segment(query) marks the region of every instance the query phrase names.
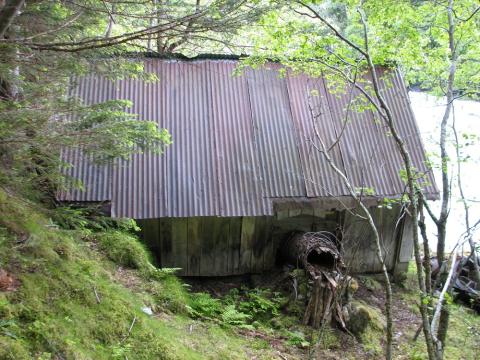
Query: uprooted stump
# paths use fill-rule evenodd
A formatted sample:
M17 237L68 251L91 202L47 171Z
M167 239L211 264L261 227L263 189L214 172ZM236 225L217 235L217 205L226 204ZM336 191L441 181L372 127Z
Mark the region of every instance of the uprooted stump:
M310 325L317 328L331 321L333 315L343 328L345 328L345 323L343 319L341 301L342 288L345 278L342 274L344 266L336 237L330 232L322 231L320 232L298 233L291 236L288 240L283 249L284 257L296 265L304 268L312 284L312 290L306 308L303 321L305 325Z

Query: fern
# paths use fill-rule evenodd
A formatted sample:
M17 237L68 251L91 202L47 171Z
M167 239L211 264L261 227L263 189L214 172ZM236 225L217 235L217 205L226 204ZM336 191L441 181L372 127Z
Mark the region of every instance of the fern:
M250 314L254 316L255 320L267 320L272 318L278 316L279 312L279 306L280 300L273 294L267 290L254 289L246 294L245 300L241 301L239 305L239 309L244 312Z
M248 329L253 329L253 326L248 324L248 321L251 320L251 316L242 312L238 311L235 306L236 305L231 304L226 306L220 316L223 324L225 325Z
M189 305L191 313L194 317L214 318L220 314L222 306L220 300L212 298L209 293L203 293L201 292L192 294L191 299Z

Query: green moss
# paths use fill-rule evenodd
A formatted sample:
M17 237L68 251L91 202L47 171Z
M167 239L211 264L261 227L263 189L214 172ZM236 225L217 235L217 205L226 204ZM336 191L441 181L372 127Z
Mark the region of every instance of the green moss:
M384 288L381 283L372 276L358 276L359 279L366 288L372 291L380 291Z
M111 260L120 265L131 268L147 271L151 268L151 260L149 254L143 244L140 243L137 238L120 231L108 231L97 236L100 248L104 251Z
M337 333L339 331L330 327L325 327L319 337L318 342L319 345L321 349L335 349L340 347L340 340Z
M26 360L31 359L30 353L26 349L25 343L23 341L13 338L5 336L0 335L0 359L9 360Z
M16 291L5 293L0 292L0 359L133 359L158 359L247 358L256 354L249 341L212 323L192 337L190 329L192 320L184 315L189 294L175 276L164 274L155 278L145 276L145 270L154 267L150 264L148 253L135 237L116 230L97 235L98 242L84 242L86 233L82 231L63 230L55 228L36 206L0 191L0 266L19 279L20 285ZM119 279L117 263L140 270L131 270L135 281L135 288L125 287ZM145 314L142 310L147 305L159 313L153 316ZM166 315L164 309L180 315Z
M360 300L353 300L350 306L350 318L347 324L348 329L360 340L366 351L376 354L380 354L382 352L382 348L380 340L384 337L385 320L379 309L371 306Z

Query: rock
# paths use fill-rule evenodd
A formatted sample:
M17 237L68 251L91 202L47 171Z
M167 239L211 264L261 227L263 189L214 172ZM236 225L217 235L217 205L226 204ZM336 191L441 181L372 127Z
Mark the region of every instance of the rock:
M378 279L376 279L374 275L369 275L367 276L363 276L359 277L360 282L370 291L374 292L375 291L382 290L383 286L382 285Z
M348 310L348 318L346 325L349 330L361 340L362 336L367 330L380 331L382 332L386 325L385 320L379 309L368 305L362 301L354 300L347 306Z
M146 314L149 315L153 315L153 310L149 307L145 306L140 309Z

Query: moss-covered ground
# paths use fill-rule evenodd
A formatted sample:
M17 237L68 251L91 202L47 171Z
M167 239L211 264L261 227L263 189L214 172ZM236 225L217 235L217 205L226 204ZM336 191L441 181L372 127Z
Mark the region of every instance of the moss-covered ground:
M303 302L292 302L289 294L266 288L261 289L237 288L218 299L205 292L192 293L186 285L168 270L159 270L152 265L148 252L131 231L132 224L92 228L80 218L69 225L62 222L62 216L70 221L76 216L68 210L61 215L0 188L0 359L248 359L369 359L382 358L383 322L381 311L383 298L381 287L373 278L359 277L360 290L354 295L354 301L360 312L376 321L357 337L327 326L322 333L301 325ZM408 276L404 287L395 287L394 317L395 321L395 359L425 359L425 350L421 335L415 343L412 339L419 323L415 279L413 269ZM445 357L449 359L480 359L480 317L464 306L451 304L451 323Z
M4 279L10 279L11 285L7 291L0 290L0 359L204 359L212 358L216 359L277 358L275 351L260 345L254 337L239 336L234 330L214 323L195 320L188 313L188 294L183 285L177 278L167 273L153 271L146 251L135 238L119 230L100 232L81 230L64 230L57 228L37 205L0 189L0 267L4 272ZM130 276L134 279L135 287L127 285L118 270L130 266Z
M420 316L418 308L419 299L417 295L416 272L415 267L411 263L404 288L397 292L397 309L401 309L397 316L399 319L397 323L402 333L399 337L399 342L397 347L398 359L416 359L420 360L427 359L425 344L423 340L423 334L421 333L416 342L411 340L414 336L417 329L420 323ZM445 359L455 360L459 359L472 360L480 359L480 315L471 309L461 304L449 301L449 307L450 313L448 334L444 356Z

